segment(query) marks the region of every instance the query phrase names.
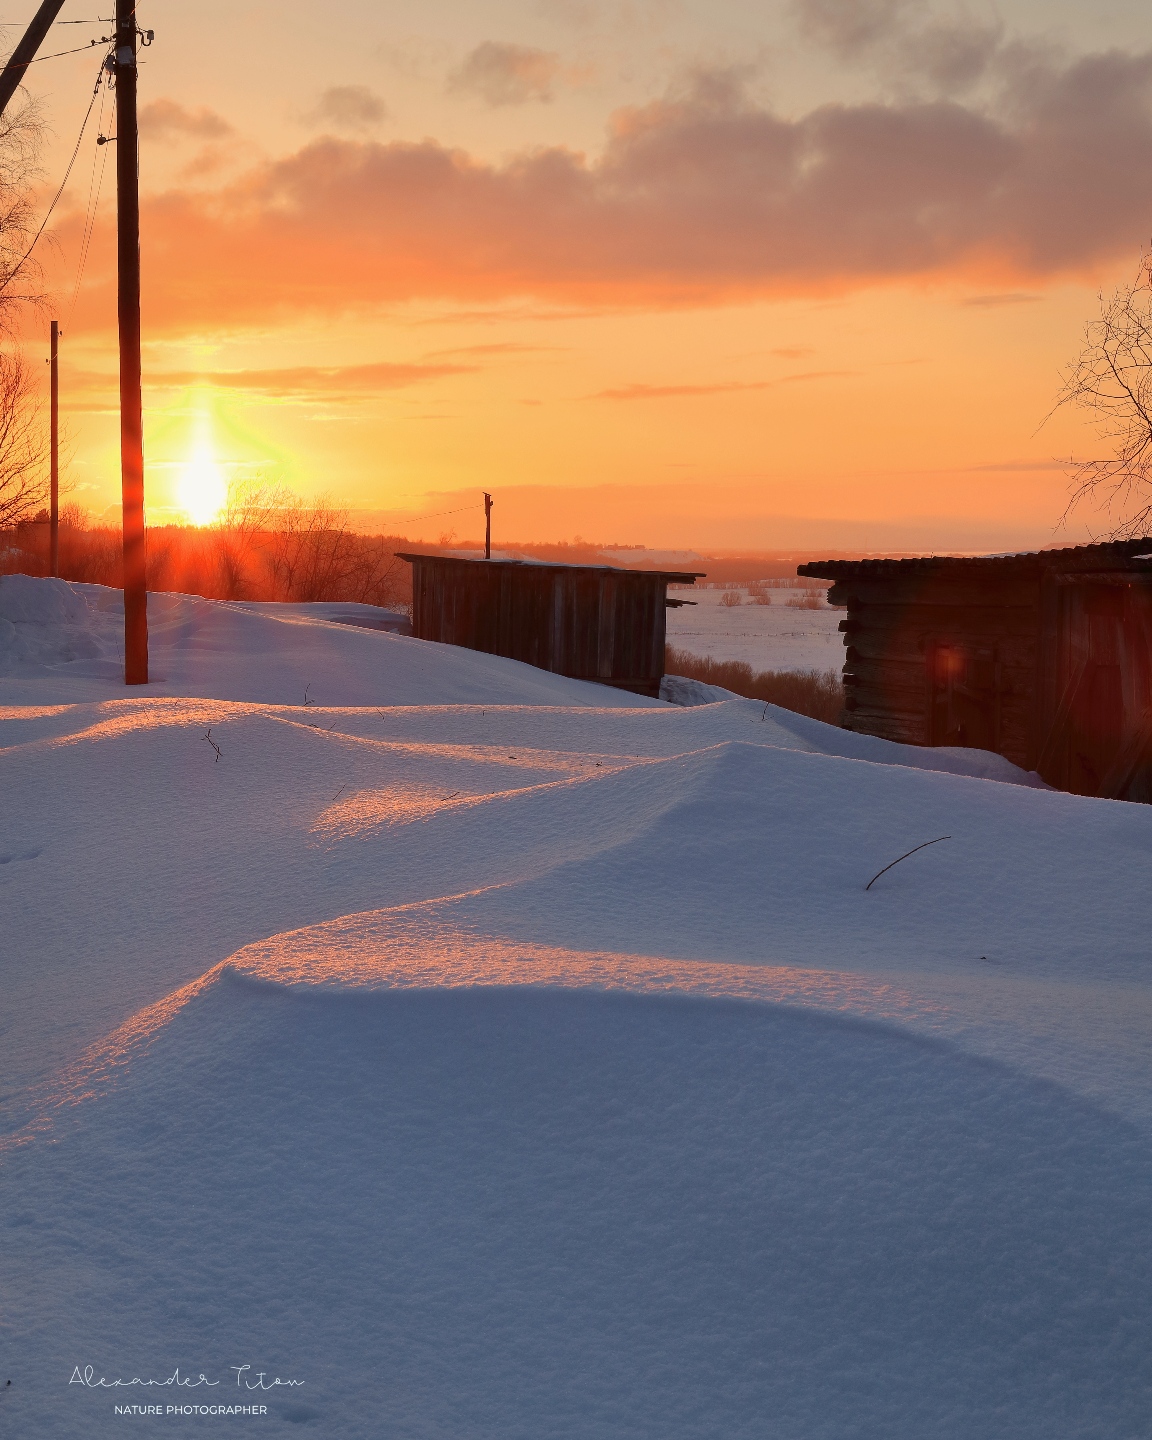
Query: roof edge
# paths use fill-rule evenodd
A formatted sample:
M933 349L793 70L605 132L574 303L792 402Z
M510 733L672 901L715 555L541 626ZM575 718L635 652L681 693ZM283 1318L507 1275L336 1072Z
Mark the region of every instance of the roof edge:
M430 561L446 565L501 567L525 570L556 570L653 577L671 581L692 583L699 578L706 578L708 572L691 572L645 569L636 569L607 565L578 565L536 560L470 558L459 556L447 556L417 552L394 552L395 556L410 563L417 561Z
M1152 536L1040 551L978 556L934 555L901 559L875 559L810 561L797 567L797 575L834 581L920 574L976 573L1015 568L1032 572L1047 570L1075 572L1085 570L1108 568L1110 560L1115 568L1127 568L1136 557L1152 554ZM1152 570L1152 559L1138 566L1142 570Z

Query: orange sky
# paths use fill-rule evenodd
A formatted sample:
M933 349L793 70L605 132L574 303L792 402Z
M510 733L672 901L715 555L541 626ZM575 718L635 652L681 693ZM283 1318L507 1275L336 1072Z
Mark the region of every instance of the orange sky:
M139 12L157 36L141 68L146 450L149 515L156 522L179 512L190 475L281 482L306 495L326 492L371 523L429 539L481 533L480 490L496 493L495 534L517 539L593 538L659 546L997 549L1086 535L1100 518L1083 515L1058 533L1067 483L1057 457L1091 452L1095 437L1080 416L1061 413L1040 428L1101 288L1129 276L1152 228L1152 25L1134 3L1097 7L1089 31L1078 6L1017 0L996 13L885 0L600 4L582 0L432 0L413 18L377 4L349 3L329 33L303 5L205 5L192 12L156 1ZM44 256L64 331L62 382L75 497L98 513L118 497L112 164L107 166L80 288L73 303L89 196L110 148L94 144L113 124L101 92ZM100 48L39 65L33 84L55 133L44 170L53 191L82 122ZM46 53L106 32L76 24L51 32Z

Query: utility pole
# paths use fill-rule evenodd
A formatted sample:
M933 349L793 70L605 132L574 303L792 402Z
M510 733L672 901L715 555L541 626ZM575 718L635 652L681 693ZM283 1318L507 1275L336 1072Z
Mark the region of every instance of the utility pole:
M43 0L26 31L7 62L0 76L0 115L2 113L20 85L29 66L63 5L64 0Z
M59 431L58 416L59 394L58 371L58 346L59 334L58 321L52 320L50 331L50 573L52 577L59 577Z
M142 431L139 201L137 98L137 27L134 0L115 0L115 48L110 67L115 77L116 92L118 295L123 523L123 581L125 636L125 683L129 685L148 683L148 639Z
M486 525L485 542L485 559L491 559L491 512L493 503L491 494L484 492L484 505Z

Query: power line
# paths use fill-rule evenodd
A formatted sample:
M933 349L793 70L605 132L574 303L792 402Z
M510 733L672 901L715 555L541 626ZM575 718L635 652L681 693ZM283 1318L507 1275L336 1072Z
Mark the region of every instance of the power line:
M79 151L83 136L103 78L104 61L102 60L90 101L73 151L61 183L30 245L20 260L0 285L0 295L4 292L20 272L39 240L62 194L67 183Z
M56 58L79 53L83 53L103 43L111 43L112 37L103 36L96 39L91 40L88 45L47 55L35 57L29 64L38 63Z
M430 518L436 518L478 510L484 507L472 505L445 512L435 512L426 515L410 516L403 517L405 523L408 523Z
M90 182L75 285L68 314L67 324L70 328L94 232L108 153L107 149L98 145L94 147ZM98 137L103 134L104 111L108 92L108 84L104 83L97 128ZM99 175L97 179L97 156L99 152L100 158Z

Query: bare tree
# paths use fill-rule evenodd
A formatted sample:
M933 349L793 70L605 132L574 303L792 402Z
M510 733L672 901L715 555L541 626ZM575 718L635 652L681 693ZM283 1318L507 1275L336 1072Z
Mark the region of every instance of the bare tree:
M13 334L20 306L41 303L40 270L32 250L40 232L35 230L31 186L38 175L37 162L44 130L36 103L27 99L20 107L11 107L0 116L0 333ZM38 392L19 353L0 353L0 527L9 526L29 516L43 503L47 493L47 447Z
M229 482L227 503L215 526L220 595L226 599L246 599L253 582L250 570L267 532L276 527L276 517L294 500L285 488L250 479Z
M21 105L12 104L0 117L0 328L10 333L15 313L22 304L41 305L43 298L41 287L42 273L34 250L47 219L36 229L32 187L41 174L38 162L43 140L44 127L38 102L26 98Z
M1100 316L1086 326L1084 347L1076 361L1068 368L1054 410L1070 404L1086 410L1094 417L1099 438L1109 443L1112 454L1106 458L1068 460L1071 494L1065 517L1086 501L1102 509L1115 522L1106 537L1111 539L1132 538L1146 534L1152 524L1152 251L1143 255L1135 280L1116 289L1110 297L1100 296Z
M19 354L7 355L0 353L0 528L11 526L28 517L43 503L47 492L46 437L39 406L24 363Z

